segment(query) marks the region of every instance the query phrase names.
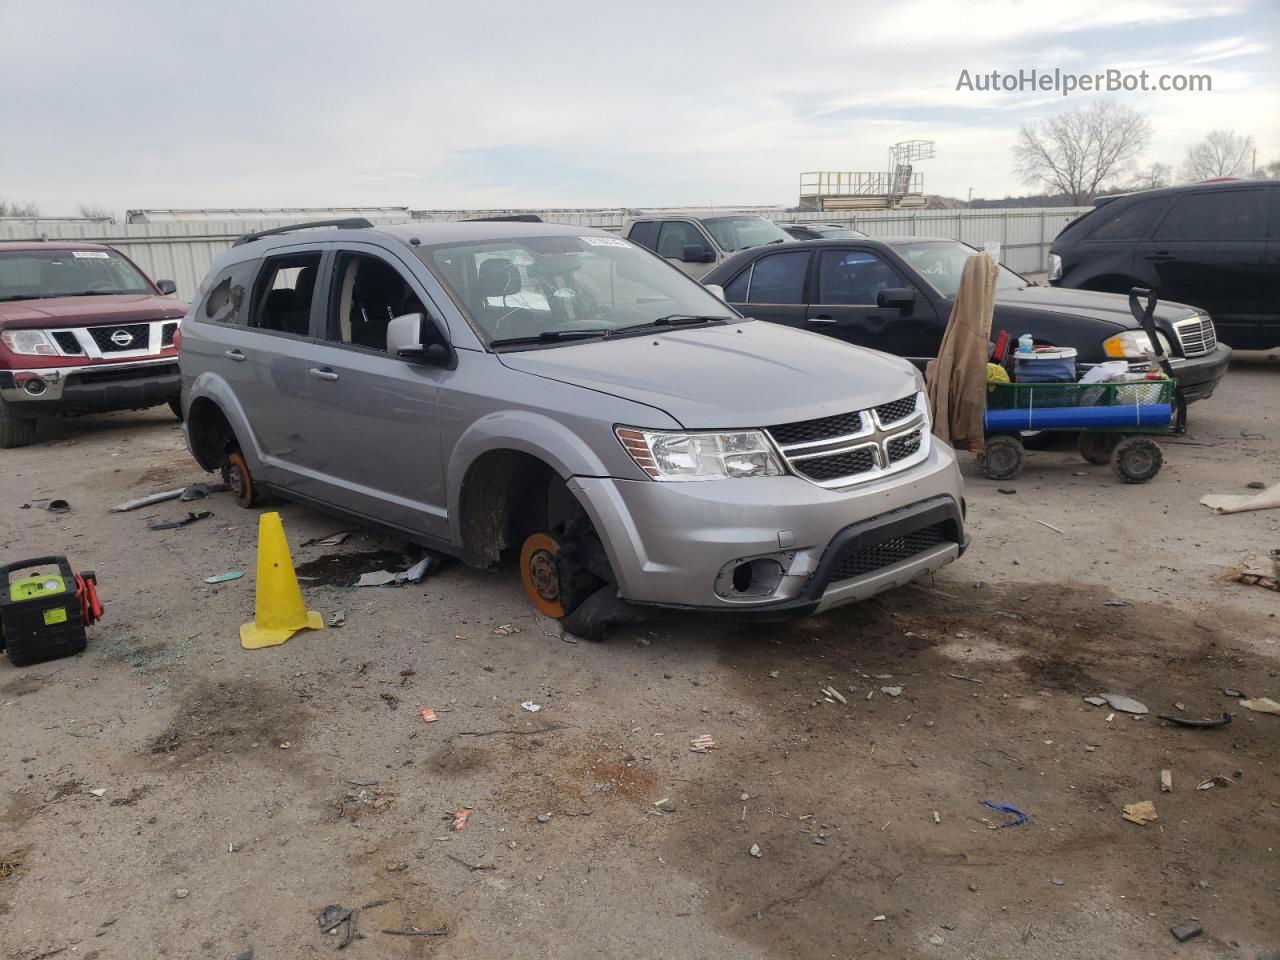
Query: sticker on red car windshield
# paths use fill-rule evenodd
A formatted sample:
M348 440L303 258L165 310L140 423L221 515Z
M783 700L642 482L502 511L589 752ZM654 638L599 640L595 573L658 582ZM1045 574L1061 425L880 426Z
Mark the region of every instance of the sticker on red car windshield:
M72 254L75 259L109 259L109 253L98 251L73 251Z
M589 245L594 246L602 246L627 248L632 245L626 241L619 238L594 236L585 236L577 238Z

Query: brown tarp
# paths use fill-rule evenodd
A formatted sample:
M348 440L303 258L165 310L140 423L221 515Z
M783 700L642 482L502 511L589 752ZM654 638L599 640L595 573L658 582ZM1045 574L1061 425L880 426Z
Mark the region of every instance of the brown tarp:
M983 425L986 401L986 366L990 352L990 339L998 268L994 259L984 252L970 257L965 263L955 301L941 344L937 358L929 363L926 372L927 392L933 414L933 434L956 448L981 453L985 450Z

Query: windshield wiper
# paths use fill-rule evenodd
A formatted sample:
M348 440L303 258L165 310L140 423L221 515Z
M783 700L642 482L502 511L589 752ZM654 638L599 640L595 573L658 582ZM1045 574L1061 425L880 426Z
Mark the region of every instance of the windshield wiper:
M710 324L723 324L728 322L731 318L715 316L673 314L658 318L653 321L639 324L630 325L618 328L618 332L622 332L646 329L665 326L680 326Z
M505 338L491 341L489 345L493 347L512 345L545 343L576 339L596 338L609 335L614 332L613 328L600 328L596 329L551 330L532 336Z

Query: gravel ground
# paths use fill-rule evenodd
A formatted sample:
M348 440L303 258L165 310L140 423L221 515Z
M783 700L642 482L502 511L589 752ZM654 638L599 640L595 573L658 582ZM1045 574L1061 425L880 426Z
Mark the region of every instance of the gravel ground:
M344 525L297 505L280 505L309 606L347 621L255 653L238 647L237 626L252 616L256 517L217 494L205 503L214 516L176 531L149 531L146 520L181 516L185 503L109 515L112 503L201 478L167 412L101 416L58 424L37 447L1 452L0 557L66 552L76 567L97 570L107 613L82 656L19 670L1 661L0 950L5 958L237 957L308 958L335 954L347 926L324 936L315 917L325 906L360 907L345 956L493 958L1042 958L1253 957L1279 947L1280 719L1240 709L1222 688L1280 699L1280 594L1216 579L1243 558L1280 546L1280 510L1216 518L1196 502L1205 492L1244 493L1248 481L1280 482L1280 360L1242 354L1216 397L1192 408L1192 433L1166 445L1166 470L1148 486L1125 486L1062 449L1037 452L1016 482L986 482L966 457L974 549L935 578L856 607L784 626L749 626L674 614L620 630L606 644L566 643L526 605L511 569L482 574L452 563L418 586L355 590L343 576L397 559L399 544L359 532L339 547L301 546ZM1230 727L1190 731L1153 718L1181 703L1190 716L1235 715ZM1152 708L1141 718L1082 702L1093 693L1126 693ZM1141 826L1122 819L1122 805L1153 800L1159 819ZM1180 946L1168 928L1196 917L1204 935ZM982 801L1015 805L1030 818L1016 827ZM249 574L213 587L201 578L231 568ZM38 509L53 496L72 502L64 516ZM689 740L708 733L717 747L691 753ZM1160 770L1172 771L1173 792L1160 792ZM449 826L466 809L466 830Z

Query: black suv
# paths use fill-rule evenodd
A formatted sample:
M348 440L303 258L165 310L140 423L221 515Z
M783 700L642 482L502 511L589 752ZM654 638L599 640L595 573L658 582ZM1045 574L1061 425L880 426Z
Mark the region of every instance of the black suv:
M1280 346L1280 180L1220 180L1097 199L1095 209L1074 220L1055 238L1049 260L1049 280L1053 286L1122 293L1137 285L1156 290L1160 298L1198 306L1208 312L1222 341L1240 349L1264 349Z

